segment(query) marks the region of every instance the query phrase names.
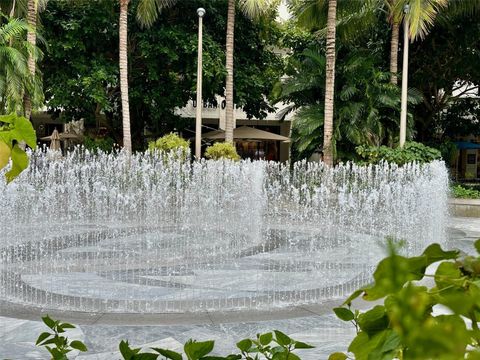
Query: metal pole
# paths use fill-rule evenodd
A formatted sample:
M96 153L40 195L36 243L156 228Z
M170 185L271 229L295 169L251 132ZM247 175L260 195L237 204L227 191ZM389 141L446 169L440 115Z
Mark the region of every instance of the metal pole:
M201 157L201 147L202 125L202 110L203 106L202 99L202 76L203 48L203 17L206 11L202 8L198 8L197 13L199 17L198 42L198 51L197 74L197 87L196 110L195 151L195 156L198 161Z
M408 81L408 62L409 40L409 21L408 17L409 9L408 3L404 8L404 38L403 61L402 80L401 103L400 133L399 144L401 148L404 146L406 139L407 111L407 103Z

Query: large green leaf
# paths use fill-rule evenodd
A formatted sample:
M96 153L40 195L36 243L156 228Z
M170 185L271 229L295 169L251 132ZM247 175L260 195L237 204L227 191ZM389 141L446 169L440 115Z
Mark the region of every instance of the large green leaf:
M9 162L11 154L11 150L10 148L5 142L1 141L0 142L0 169L3 169Z
M354 319L354 313L349 309L342 307L332 309L338 318L344 321L350 321Z
M387 328L389 323L389 320L384 306L378 305L372 309L364 313L363 313L358 316L358 324L361 330L368 334L368 335L372 335Z
M12 138L18 141L25 141L25 143L33 149L36 147L36 134L34 129L30 121L23 117L17 117L14 122L14 128L11 132L12 134Z
M83 342L77 340L70 342L70 347L73 347L71 348L84 352L88 351L87 350L87 348Z
M189 340L184 346L184 351L187 356L188 360L197 360L203 357L212 351L214 347L214 341L197 342L192 340Z
M29 160L27 155L16 143L12 150L11 156L12 160L12 167L5 175L8 183L14 179L24 170L28 167Z
M159 348L151 348L154 350L164 357L168 359L175 360L182 360L182 355L176 352L170 350Z

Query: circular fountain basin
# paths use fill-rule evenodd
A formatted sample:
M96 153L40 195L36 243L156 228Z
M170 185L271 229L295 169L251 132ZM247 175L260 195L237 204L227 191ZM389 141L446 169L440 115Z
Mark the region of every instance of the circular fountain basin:
M296 303L307 304L338 297L368 282L373 264L364 261L365 251L356 245L359 241L371 243L369 258L376 259L381 256L378 238L340 235L341 242L324 237L319 229L289 231L281 229L269 229L262 232L263 242L257 245L250 239L242 238L243 247L233 246L236 236L223 234L223 245L210 248L208 253L191 247L187 253L178 250L177 245L188 237L189 230L174 231L171 227L150 229L129 227L124 229L106 229L75 234L58 238L42 240L2 249L6 254L23 254L28 248L29 261L22 257L10 262L8 271L4 271L2 277L6 300L20 304L31 304L41 308L90 312L139 313L174 313L204 311L234 311L249 309L280 309ZM218 233L206 231L193 241L198 244L218 236Z
M344 297L371 280L372 268L382 257L386 237L406 240L406 253L415 253L432 241L441 242L445 239L448 176L444 164L440 162L422 165L414 164L400 168L386 164L362 167L347 163L330 169L322 164L299 163L292 166L269 162L180 161L162 154L93 154L78 150L55 162L41 152L31 153L31 166L12 185L0 184L0 200L9 210L0 220L3 231L0 240L0 300L13 309L63 311L96 314L190 314L240 311L252 314L304 307Z

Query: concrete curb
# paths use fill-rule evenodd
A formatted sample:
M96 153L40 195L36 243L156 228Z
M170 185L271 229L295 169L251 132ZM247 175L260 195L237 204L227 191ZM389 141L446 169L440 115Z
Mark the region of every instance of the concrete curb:
M480 218L480 199L458 199L451 198L449 201L449 209L452 216L459 217L475 217Z

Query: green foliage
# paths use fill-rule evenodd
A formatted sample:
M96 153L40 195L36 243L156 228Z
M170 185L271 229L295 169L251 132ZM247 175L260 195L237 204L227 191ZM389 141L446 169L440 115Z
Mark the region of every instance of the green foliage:
M100 150L100 151L107 152L111 152L115 145L115 140L109 137L96 138L88 136L85 136L84 141L84 147L89 150L92 151L96 152Z
M392 148L385 146L376 147L362 146L357 147L356 150L363 160L368 163L375 164L384 161L401 165L412 162L425 163L441 159L441 154L439 150L426 146L420 143L412 142L406 142L403 148Z
M55 116L61 112L68 119L78 120L84 118L86 126L96 124L99 120L101 113L105 114L107 124L101 125L113 127L113 118L111 114L114 110L118 89L118 44L118 26L111 26L118 23L118 16L112 7L114 2L106 1L95 2L87 1L49 1L45 10L42 14L42 33L47 42L44 49L45 57L43 64L45 96L48 106L48 110Z
M21 114L23 111L23 103L24 95L28 94L32 100L34 106L38 107L43 100L43 95L40 75L32 76L28 68L28 59L31 54L37 62L43 54L35 47L31 47L26 38L27 33L30 28L24 20L16 18L7 17L0 11L0 114L15 112Z
M430 146L439 150L441 154L442 158L446 163L448 166L453 167L455 166L457 157L459 151L455 143L449 140L445 140L440 143L435 143L429 144Z
M129 30L129 91L133 141L137 148L143 147L144 129L148 129L156 137L172 131L181 131L192 124L191 119L180 119L173 109L183 106L196 95L197 37L198 16L195 10L199 7L205 7L203 49L203 94L205 101L215 104L215 95L224 93L225 75L225 28L227 13L227 0L176 1L175 6L162 10L157 21L148 29L142 28L134 18L137 12L138 0L133 0L130 7ZM100 121L117 139L121 138L121 120L118 65L118 26L111 26L118 23L118 5L113 1L50 1L42 16L44 37L49 41L43 68L48 110L55 114L62 113L67 118L79 119L84 118L88 128ZM283 62L272 50L277 42L278 29L273 15L255 23L238 11L236 18L235 55L235 104L243 107L250 117L264 117L272 108L264 96L283 73Z
M40 334L36 342L37 346L45 347L51 355L51 360L68 360L67 354L74 350L77 350L82 352L86 352L87 348L84 343L78 340L70 341L64 334L66 330L75 328L74 325L67 323L63 323L57 320L54 320L47 315L41 318L45 325L49 327L52 332L44 332Z
M190 339L184 345L183 351L186 356L186 360L259 360L261 354L265 360L301 360L293 351L301 349L311 349L315 347L303 342L294 340L287 335L280 331L274 330L275 331L257 335L256 339L243 339L236 344L241 353L224 356L210 355L214 349L214 341L210 340L199 342ZM75 349L81 351L87 351L86 346L80 341L71 341L61 334L65 333L65 330L75 328L73 325L53 320L48 315L42 318L43 321L54 333L44 332L37 339L36 346L45 346L52 356L52 360L68 360L67 354ZM119 350L122 356L123 360L154 360L158 359L183 360L184 358L182 354L171 350L160 348L150 348L155 352L142 352L140 348L132 348L127 341L122 340L119 345Z
M0 169L4 168L8 163L10 158L12 161L12 165L10 170L5 174L7 182L8 183L14 179L24 170L28 167L29 160L27 155L23 149L19 146L19 142L24 142L33 149L36 147L36 134L31 123L25 118L12 113L13 114L0 116Z
M451 187L451 191L454 198L476 199L480 199L480 191L478 190L467 188L459 184L458 184Z
M304 342L293 340L287 335L277 330L273 330L275 331L257 335L256 339L243 339L236 344L241 353L224 356L216 356L208 355L214 350L214 341L209 341L199 342L192 340L186 342L183 349L187 360L258 360L260 354L267 360L301 360L293 351L300 349L310 349L314 347ZM144 353L138 348L130 348L128 342L122 341L120 344L120 352L125 360L144 360L157 359L159 355L163 358L173 360L182 360L184 355L170 350L158 348L151 348L156 353Z
M182 138L175 133L171 133L159 138L155 141L149 142L149 147L148 145L149 150L157 150L168 153L172 152L176 152L180 150L184 154L186 154L188 150L190 145L188 141Z
M478 66L480 42L480 24L478 20L478 10L480 6L480 2L476 1L464 0L466 1L450 1L447 10L440 18L424 41L414 42L411 47L409 84L419 89L423 95L423 100L414 110L417 133L417 137L423 141L429 141L438 137L443 138L447 137L453 138L467 134L479 134L478 119L480 119L480 108L478 99L465 97L465 90L470 89L471 94L475 94L479 84L480 70ZM460 14L453 14L448 11L469 3L477 8L477 14L473 11Z
M480 256L471 256L455 251L445 251L437 244L429 245L420 256L405 257L398 254L399 245L390 241L390 255L379 263L374 273L374 283L356 291L335 312L341 320L353 322L358 333L347 350L354 355L356 360L405 359L477 359L480 348L480 331L477 324L480 313ZM351 302L360 296L369 302L383 299L383 303L363 312L351 310ZM434 315L433 310L434 305L442 305L449 309L446 314ZM434 282L430 288L418 282L426 277L432 277ZM330 360L348 358L342 352L330 355ZM426 274L427 267L433 264L438 264L433 275ZM480 240L476 240L475 247L480 252ZM464 318L470 320L465 323Z
M234 145L230 143L224 142L222 143L218 142L206 148L205 154L205 158L215 160L224 159L228 159L237 161L241 158L237 153L236 149Z
M380 70L381 58L371 50L341 47L337 58L336 73L334 137L335 146L340 158L344 158L347 153L354 153L354 147L359 145L376 146L383 144L394 144L398 135L398 124L400 104L400 89L390 83L390 73ZM325 58L324 51L316 45L306 49L301 53L293 55L289 60L288 78L274 88L275 100L293 104L289 110L297 109L292 133L293 149L296 158L306 158L315 150L323 145L323 127L325 80ZM410 90L409 99L410 104L418 103L420 96L414 90Z

